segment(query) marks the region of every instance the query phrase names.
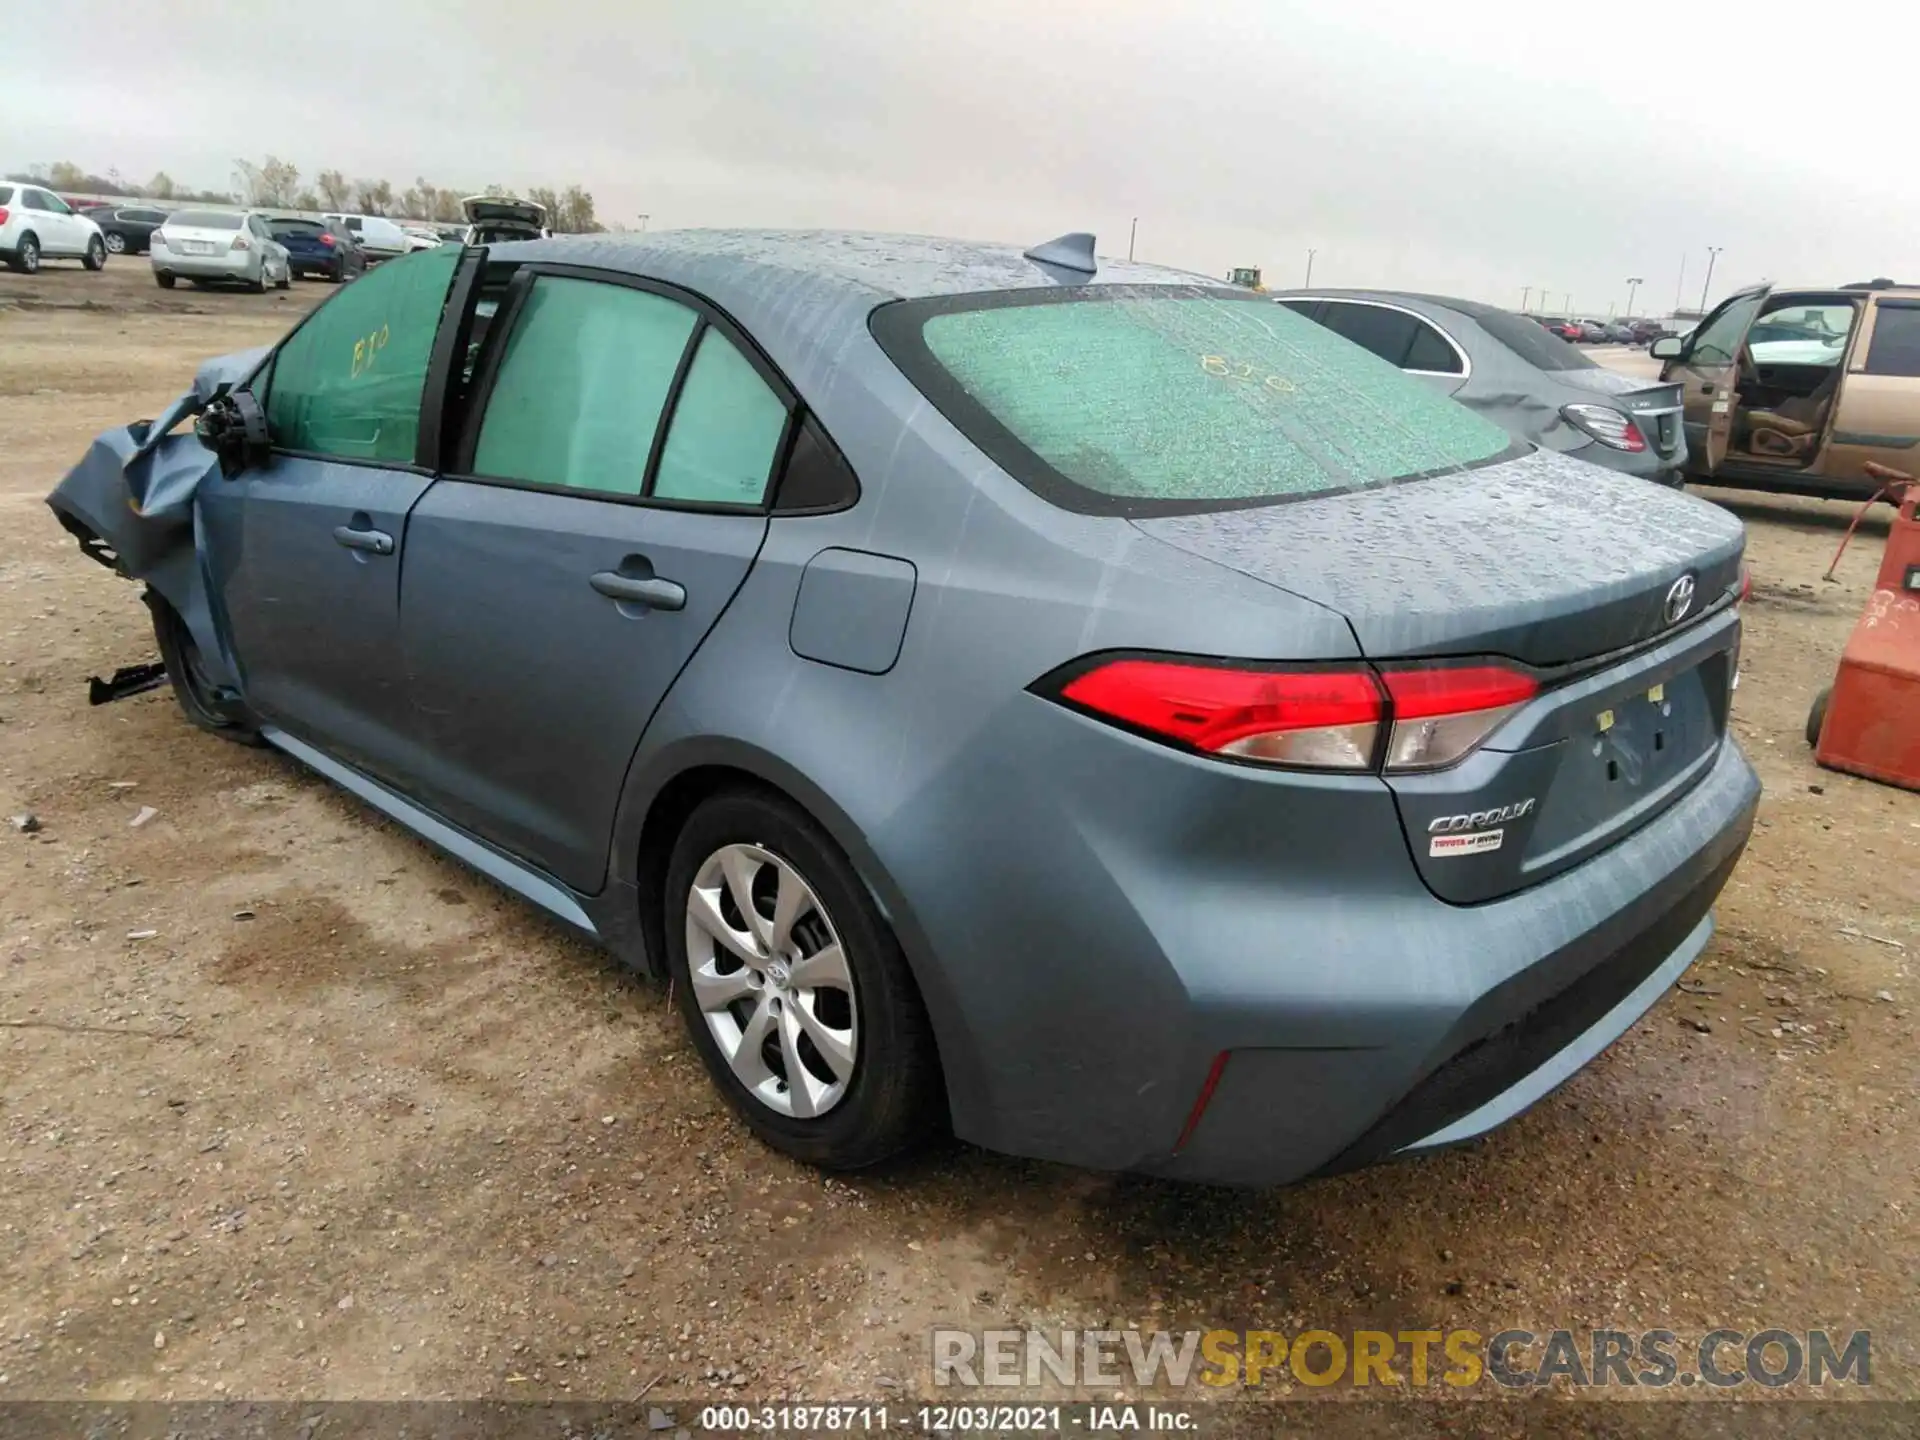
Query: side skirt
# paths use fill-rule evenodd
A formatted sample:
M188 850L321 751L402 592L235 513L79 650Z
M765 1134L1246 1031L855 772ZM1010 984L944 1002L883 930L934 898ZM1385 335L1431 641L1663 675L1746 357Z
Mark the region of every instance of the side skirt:
M470 867L595 939L604 938L577 896L563 886L436 817L405 798L281 730L264 726L260 733L266 741Z

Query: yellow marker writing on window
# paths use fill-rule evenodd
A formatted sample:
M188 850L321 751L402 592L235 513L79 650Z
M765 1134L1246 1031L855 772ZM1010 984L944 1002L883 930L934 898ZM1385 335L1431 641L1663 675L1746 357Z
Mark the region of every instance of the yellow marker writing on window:
M1604 733L1611 729L1615 722L1614 712L1610 709L1599 712L1597 719L1597 725L1600 732Z
M1647 691L1647 697L1650 702L1657 704L1664 700L1664 684L1656 684Z

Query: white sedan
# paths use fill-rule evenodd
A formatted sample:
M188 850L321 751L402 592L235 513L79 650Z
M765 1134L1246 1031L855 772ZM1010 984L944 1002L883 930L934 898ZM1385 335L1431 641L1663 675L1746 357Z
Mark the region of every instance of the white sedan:
M200 286L217 281L238 282L261 294L270 284L284 290L291 285L291 267L287 249L271 238L264 214L251 211L182 210L174 212L151 237L149 255L157 285L170 290L180 277Z

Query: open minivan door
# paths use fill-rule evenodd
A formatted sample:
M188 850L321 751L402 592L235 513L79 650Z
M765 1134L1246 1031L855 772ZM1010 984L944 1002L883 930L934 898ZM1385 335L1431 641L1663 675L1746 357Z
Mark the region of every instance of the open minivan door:
M1692 468L1710 476L1724 461L1730 445L1736 409L1740 366L1748 331L1771 290L1765 285L1735 293L1707 316L1689 337L1656 340L1649 353L1664 361L1660 379L1680 384L1684 424L1689 456L1699 457Z
M1820 479L1867 496L1880 487L1865 469L1870 462L1913 473L1920 458L1920 294L1909 293L1897 296L1875 295L1856 331L1846 359L1826 444L1817 463Z

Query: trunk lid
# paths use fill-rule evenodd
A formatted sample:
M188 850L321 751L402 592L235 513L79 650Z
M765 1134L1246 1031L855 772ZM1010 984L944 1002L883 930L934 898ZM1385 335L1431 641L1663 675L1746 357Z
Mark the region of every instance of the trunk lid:
M1494 899L1559 873L1647 823L1708 772L1724 739L1740 624L1730 597L1738 585L1744 533L1737 519L1691 496L1544 451L1504 464L1365 491L1234 510L1133 520L1145 533L1342 613L1369 660L1500 656L1535 671L1542 688L1465 760L1441 771L1388 775L1415 865L1435 895L1457 904Z
M1633 417L1650 446L1662 459L1678 463L1684 447L1681 386L1677 383L1651 382L1599 368L1553 372L1552 378L1561 385L1595 397L1590 403L1605 403Z
M247 233L241 226L221 227L173 224L169 221L159 232L167 249L182 255L211 255L224 254L231 249L236 238Z
M1557 666L1638 645L1670 628L1664 610L1668 591L1684 574L1694 576L1693 616L1737 584L1745 534L1738 519L1695 497L1552 452L1537 451L1511 462L1361 491L1313 496L1290 502L1132 521L1155 538L1340 612L1369 658L1496 654L1537 666Z

